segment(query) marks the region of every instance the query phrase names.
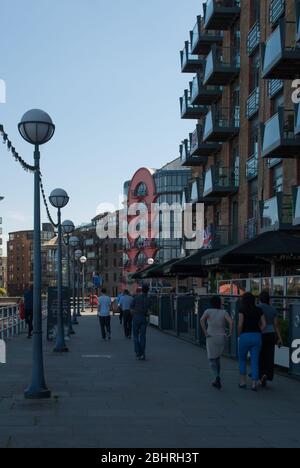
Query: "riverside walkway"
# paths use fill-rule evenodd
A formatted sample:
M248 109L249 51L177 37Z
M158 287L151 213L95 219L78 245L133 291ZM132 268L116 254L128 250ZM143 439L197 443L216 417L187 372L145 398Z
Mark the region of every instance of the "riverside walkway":
M8 363L0 366L0 447L26 447L165 448L240 447L300 447L300 383L285 377L278 376L271 389L257 393L237 389L238 375L236 362L224 359L224 389L220 392L212 389L205 351L154 329L149 329L148 342L148 362L135 361L132 343L124 339L118 318L112 320L112 342L101 342L97 317L91 313L82 317L76 334L69 343L70 353L58 356L52 353L53 344L45 343L45 364L47 384L52 392L52 399L44 401L26 401L23 397L23 389L29 382L31 369L31 343L24 334L8 341L7 352Z

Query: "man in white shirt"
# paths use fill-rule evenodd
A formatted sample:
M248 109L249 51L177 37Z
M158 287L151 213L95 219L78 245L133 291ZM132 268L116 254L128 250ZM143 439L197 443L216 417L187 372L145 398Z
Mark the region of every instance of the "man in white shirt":
M101 291L101 294L99 298L98 314L99 318L102 336L103 340L107 340L106 339L107 336L110 341L111 337L111 319L110 315L111 307L111 298L107 295L107 291L104 287Z

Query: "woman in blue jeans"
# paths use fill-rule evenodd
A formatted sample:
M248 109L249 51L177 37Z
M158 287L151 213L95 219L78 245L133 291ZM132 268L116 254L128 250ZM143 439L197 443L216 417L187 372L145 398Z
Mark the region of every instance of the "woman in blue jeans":
M239 313L239 323L238 330L240 338L239 341L239 358L240 380L240 389L247 389L247 360L248 354L250 351L251 365L252 390L257 391L259 379L259 362L262 343L262 331L266 326L266 321L262 310L256 306L256 300L254 295L250 293L247 293L243 295L241 302L241 307Z

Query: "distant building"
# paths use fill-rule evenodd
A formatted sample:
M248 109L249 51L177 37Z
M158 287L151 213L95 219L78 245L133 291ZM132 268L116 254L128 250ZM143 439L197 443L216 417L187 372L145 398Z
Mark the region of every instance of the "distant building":
M7 284L8 294L11 296L17 296L22 295L24 290L27 285L33 285L33 240L34 234L33 230L28 230L26 231L22 231L11 233L9 235L9 240L7 244ZM41 239L43 244L53 238L54 234L54 230L52 225L48 223L42 225ZM46 283L43 284L46 288Z
M172 259L180 258L181 253L182 241L174 235L175 229L174 220L171 219L171 228L169 238L164 238L162 231L161 220L158 224L158 233L155 238L152 237L151 212L152 203L172 205L176 203L181 205L183 190L187 187L191 174L191 169L182 167L180 159L176 159L158 170L142 168L136 172L131 181L124 182L124 193L127 199L128 208L137 203L145 205L148 213L148 228L142 229L146 226L139 226L144 233L136 239L132 238L128 231L128 238L123 243L123 258L124 270L123 275L124 287L131 283L130 278L132 274L144 269L148 266L148 262L153 260L158 263L164 263ZM135 218L129 214L127 220L129 225Z
M87 258L87 262L85 265L85 285L88 292L93 292L93 276L101 276L103 285L107 290L109 295L116 296L121 286L122 274L122 240L115 238L111 238L101 239L97 233L97 224L106 217L109 223L116 226L116 230L119 231L119 212L109 214L107 213L95 217L90 223L81 226L77 228L74 234L79 237L80 241L79 247Z
M7 290L7 257L0 257L0 288Z

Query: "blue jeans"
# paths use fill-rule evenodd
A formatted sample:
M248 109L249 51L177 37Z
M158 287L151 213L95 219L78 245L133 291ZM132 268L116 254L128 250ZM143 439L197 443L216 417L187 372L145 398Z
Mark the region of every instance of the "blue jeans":
M252 380L259 381L259 361L262 344L262 337L260 333L243 333L240 338L239 345L239 365L240 373L243 377L247 375L247 356L250 351L251 363L251 368Z
M133 329L134 341L135 351L136 355L140 357L145 355L146 340L147 320L145 316L143 315L136 314L133 318Z

